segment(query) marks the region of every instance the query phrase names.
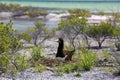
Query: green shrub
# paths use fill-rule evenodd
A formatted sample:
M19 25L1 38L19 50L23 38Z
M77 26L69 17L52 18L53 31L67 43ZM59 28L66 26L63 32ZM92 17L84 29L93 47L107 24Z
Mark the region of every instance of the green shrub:
M47 15L49 13L47 11L41 10L32 10L30 11L31 10L24 12L24 14L29 15L31 17L35 17L41 15Z
M111 57L110 52L109 52L105 50L103 50L104 58L104 59L109 60Z
M64 73L69 73L73 71L73 64L68 64L64 66L63 69Z
M35 64L35 72L41 72L46 70L47 69L46 66L43 65L37 62Z
M7 24L2 23L1 21L0 23L0 54L6 52L10 50L10 45L11 47L10 43L11 39L10 41L10 37L13 32L12 25L11 27L12 23L11 22Z
M54 69L54 73L58 75L58 76L62 76L64 74L63 63L60 63L59 66L55 67Z
M29 67L29 64L27 60L25 60L25 56L20 55L16 55L18 56L15 56L14 65L18 71L22 71Z
M57 69L55 66L54 72L58 75L60 76L64 74L65 73L75 72L73 71L77 72L80 71L81 67L80 69L80 64L78 63L65 63L67 64L60 63L57 67Z
M82 68L88 71L89 70L93 67L94 63L98 58L96 54L91 52L87 50L84 50L86 51L82 51L85 53L80 53L81 64L80 62L80 64Z
M31 41L31 36L28 34L24 32L18 37L21 39L23 39L29 42Z
M13 12L19 12L20 10L21 14L25 14L30 16L33 17L41 15L46 15L49 13L45 10L42 10L28 6L22 6L18 4L13 4L9 3L11 4L0 3L0 11L4 11Z
M80 16L89 17L91 16L91 14L88 10L84 9L69 9L68 12L72 15Z
M120 51L120 42L116 42L115 45L117 49L117 51Z
M38 61L41 57L41 55L43 51L43 49L39 47L33 47L31 54L32 58L34 61Z
M80 72L76 72L74 76L79 77L81 76Z
M8 72L9 64L10 64L10 60L12 56L7 54L1 54L0 57L0 71L5 72L5 73Z
M95 42L96 40L98 44L98 48L102 48L102 45L103 43L106 39L106 37L111 36L111 37L116 34L114 33L116 29L115 28L110 22L101 22L97 25L90 25L85 27L84 30L85 34L89 37L95 40Z
M63 69L64 73L68 73L76 71L80 71L81 68L79 63L75 62L77 63L69 63L63 66Z
M22 45L19 38L17 36L17 31L15 30L14 29L12 25L13 25L12 21L8 22L10 23L5 24L2 22L0 22L0 55L2 53L9 52L13 53L20 49L22 46Z

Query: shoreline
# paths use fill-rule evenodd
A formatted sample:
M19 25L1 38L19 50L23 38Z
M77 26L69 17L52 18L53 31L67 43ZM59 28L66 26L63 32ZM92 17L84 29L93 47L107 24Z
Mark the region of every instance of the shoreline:
M41 8L42 10L42 8L46 10L50 10L48 11L52 10L55 11L53 10L57 11L64 10L64 11L70 9L79 9L77 8L82 9L86 9L92 12L92 11L96 12L94 11L103 11L107 13L111 13L112 11L117 12L118 10L116 9L120 7L119 4L120 1L77 1L79 2L75 1L65 1L67 2L63 1L58 2L60 1L51 1L47 0L49 1L33 1L35 2L31 1L32 2L23 1L17 2L19 1L0 1L0 3L9 4L18 4L22 6L31 6L37 8Z
M20 15L20 16L15 16L13 17L14 13L11 13L11 12L0 12L0 21L5 21L5 22L9 20L12 20L13 22L16 22L15 25L17 25L17 26L15 26L18 31L18 28L20 28L20 31L21 31L21 28L25 28L26 29L26 27L28 27L29 26L30 27L31 25L26 25L26 23L24 23L24 25L20 23L23 23L24 20L26 22L28 23L29 22L29 24L35 25L33 23L36 21L40 20L39 21L41 21L48 25L45 26L52 28L53 25L53 29L54 27L57 27L58 23L63 19L67 18L71 14L67 12L64 12L64 13L59 13L58 15L57 13L52 13L52 12L50 12L46 15L45 16L39 15L40 16L30 17L29 15ZM98 14L98 13L90 13L92 14L91 17L87 17L88 18L88 23L90 23L90 24L96 24L97 23L97 24L100 23L100 21L105 21L108 20L108 18L112 18L112 16L110 16L111 14L109 13L109 14L105 15L102 16L102 15ZM26 27L22 27L23 26L26 25ZM19 27L16 27L19 26ZM21 25L21 28L20 28ZM17 21L17 22L16 22ZM19 23L18 22L19 22ZM25 31L25 30L24 31Z
M54 25L54 23L58 23L62 20L60 19L64 19L66 18L71 14L69 13L68 12L69 9L64 9L64 11L60 8L48 8L42 7L44 8L40 7L24 6L12 4L14 6L18 6L21 8L17 10L14 11L16 12L6 11L2 8L0 9L2 9L0 13L0 19L1 21L8 20L13 19L11 20L18 21L30 21L34 22L34 21L38 20L42 21L46 23L48 22L47 26L50 26L57 27L57 24ZM110 16L114 13L107 12L109 13L105 12L100 11L104 14L106 15L100 15L99 11L93 12L91 12L88 10L90 12L91 16L92 17L87 17L90 18L90 22L88 23L99 23L103 18L103 20L107 20L109 18L106 18ZM40 14L36 11L43 12ZM27 8L27 9L25 12L24 9L25 9ZM98 17L99 17L99 19L95 19ZM9 3L8 8L10 5ZM4 5L3 3L2 5Z

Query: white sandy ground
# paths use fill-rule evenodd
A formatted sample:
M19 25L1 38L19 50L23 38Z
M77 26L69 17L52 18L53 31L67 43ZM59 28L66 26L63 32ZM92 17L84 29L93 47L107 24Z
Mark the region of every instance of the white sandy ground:
M87 72L80 72L81 76L77 77L75 75L76 73L75 72L67 74L65 74L62 76L58 76L54 73L50 71L45 71L41 73L37 73L27 72L25 71L17 74L16 79L17 80L120 80L120 76L115 76L110 73L104 71L99 68L95 68ZM0 80L12 80L11 77L7 76L9 77L0 77Z
M67 12L65 13L57 14L53 13L49 13L49 14L45 16L47 17L41 16L37 16L36 19L41 19L46 18L48 21L57 22L61 21L62 18L65 18L71 14ZM114 18L112 16L108 16L96 15L92 15L91 17L87 17L88 21L88 23L93 24L97 24L101 22L102 21L106 21L110 19L112 20ZM10 12L0 12L0 19L8 19L13 18L11 17L15 14L14 13ZM16 17L16 19L24 19L28 20L30 17L26 15L24 15ZM80 16L79 18L81 18Z
M65 74L62 76L58 76L53 72L49 70L45 71L41 73L36 73L32 72L32 71L31 69L27 69L26 71L18 73L17 75L16 73L16 80L120 80L120 76L115 76L110 73L111 72L104 71L104 69L100 68L94 68L89 71L84 72L80 72L81 76L79 77L77 77L73 76L77 73L75 72L67 74ZM56 53L57 49L58 43L55 42L55 40L51 40L49 41L45 41L44 45L46 46L44 54L45 53L50 55ZM0 77L0 80L11 80L13 79L9 76L6 76L4 75ZM18 51L24 54L28 57L30 57L30 53L28 49L28 51L22 50L20 51Z

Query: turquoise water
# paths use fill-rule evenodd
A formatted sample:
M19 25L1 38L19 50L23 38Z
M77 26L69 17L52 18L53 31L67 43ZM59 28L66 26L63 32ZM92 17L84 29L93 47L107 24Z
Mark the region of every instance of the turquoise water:
M28 30L30 28L35 27L34 22L35 21L31 21L21 20L13 20L13 25L14 29L18 30L19 32L23 32ZM50 30L52 28L56 28L58 26L58 22L45 22L47 28L48 27ZM10 20L0 20L0 22L8 23Z
M77 8L83 8L88 9L92 11L98 11L98 10L107 12L118 11L120 8L120 1L109 1L111 2L107 1L108 2L104 1L73 1L75 2L67 1L66 2L62 1L61 2L59 1L56 2L56 1L51 2L53 1L48 2L46 1L25 1L27 0L23 1L24 0L20 1L14 0L13 2L12 0L10 1L0 0L0 2L7 3L19 4L25 6L31 6L38 7L53 8L60 8L64 9Z
M19 32L23 32L30 28L34 27L35 25L34 26L34 21L26 21L22 20L24 21L18 20L13 20L13 25L14 29L18 30ZM8 23L10 20L0 20L0 22Z
M32 0L34 1L28 0L30 1L25 0L19 1L21 0L16 1L18 0L8 0L10 1L6 0L0 0L0 2L4 3L8 3L19 4L23 6L29 6L38 7L53 8L59 8L63 10L63 9L78 8L82 8L89 9L91 11L99 11L112 12L116 12L114 11L120 12L120 1L115 2L117 1L108 2L102 1L96 1L98 2L94 1L89 2L87 1L82 1L74 2L76 1L72 2L69 1L67 2L61 1L63 2L57 1L58 2L52 1L54 2L48 2L46 1L42 2L38 0L39 1L36 1ZM20 31L21 32L25 31L29 28L34 27L34 21L19 21L16 20L12 22L15 24L13 24L14 28ZM54 22L46 22L46 26L50 28L55 27L59 26L58 25L58 23ZM3 20L4 23L9 22L9 20Z

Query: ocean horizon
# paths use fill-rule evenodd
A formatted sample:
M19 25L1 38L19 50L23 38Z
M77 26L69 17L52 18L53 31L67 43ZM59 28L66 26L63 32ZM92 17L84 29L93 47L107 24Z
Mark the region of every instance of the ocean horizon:
M71 1L72 2L81 1L85 2L85 1L89 2L87 1L95 1L93 2L98 1L105 1L103 2L108 1L108 2L113 1L113 2L116 1L120 1L120 0L29 0L30 1L37 1L41 2L48 1L46 2L51 1L51 2L56 1L61 2L62 1L67 2ZM28 1L28 0L3 0L5 1ZM2 0L0 0L2 1L4 1Z
M87 9L91 11L97 11L112 12L119 12L120 6L120 0L114 0L116 1L110 0L111 1L106 0L102 1L104 0L100 1L100 0L89 1L91 0L82 1L84 0L77 0L73 1L69 0L68 1L64 0L66 1L62 0L43 0L45 1L41 0L28 0L30 1L26 0L0 0L0 2L9 4L10 3L15 4L19 4L23 6L31 6L35 7L48 8L55 8L59 10L60 9L77 9L75 8L83 9Z

